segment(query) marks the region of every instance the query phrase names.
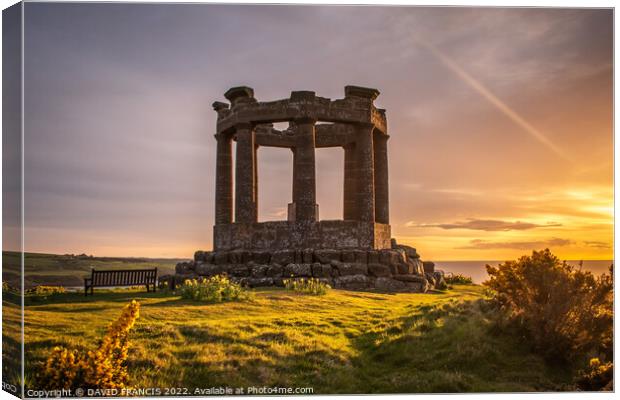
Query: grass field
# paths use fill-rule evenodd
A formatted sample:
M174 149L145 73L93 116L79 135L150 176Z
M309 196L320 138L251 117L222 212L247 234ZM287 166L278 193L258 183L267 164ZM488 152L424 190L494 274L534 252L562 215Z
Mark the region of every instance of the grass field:
M21 299L19 295L9 292L3 290L2 297L2 377L4 382L19 388L21 384L20 376L21 372ZM12 392L7 385L7 390L16 395L20 392Z
M65 346L85 351L94 347L110 322L117 318L123 306L134 298L141 303L141 315L131 335L132 345L129 355L129 371L133 387L184 387L192 394L195 388L264 386L313 387L315 393L389 393L530 391L565 390L570 387L572 370L548 365L515 337L495 333L490 316L481 305L482 287L466 284L441 293L391 295L331 290L326 296L311 296L275 289L257 291L253 301L240 303L196 304L169 293L147 293L132 291L96 292L93 298L74 293L62 294L44 298L28 297L26 301L26 386L36 388L35 370L55 346Z
M113 257L91 257L84 255L62 255L35 253L25 253L24 261L25 265L25 289L38 285L59 285L67 287L83 285L83 278L89 275L91 268L100 269L125 269L158 268L159 276L173 273L176 263L187 260L172 259L127 258ZM3 252L3 281L14 287L20 287L20 252Z

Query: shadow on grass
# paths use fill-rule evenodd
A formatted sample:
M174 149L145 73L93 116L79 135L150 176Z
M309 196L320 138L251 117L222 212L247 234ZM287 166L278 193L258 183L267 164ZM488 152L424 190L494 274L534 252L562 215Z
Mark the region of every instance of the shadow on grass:
M304 314L294 318L283 308L281 314L261 320L247 319L239 321L232 329L208 320L188 321L187 326L153 321L137 326L134 338L142 347L130 361L129 369L137 384L186 387L313 386L316 394L502 392L561 390L570 382L570 372L560 368L550 368L518 338L492 331L492 317L480 301L466 302L452 302L442 304L420 305L414 303L402 308L406 314L372 317L369 310L353 321L336 313L332 319L306 319ZM74 293L53 296L46 304L79 303L86 305L74 312L94 313L97 301L126 303L133 299L152 299L142 307L169 307L209 305L186 300L167 292L120 291L95 293L92 297ZM43 354L42 350L55 345L52 339L35 343L36 354ZM330 334L340 337L334 342L324 339ZM321 323L335 329L322 332ZM274 292L265 296L283 296ZM373 296L363 294L353 296Z
M524 343L511 335L493 333L491 317L477 301L437 306L423 306L412 309L408 315L390 320L379 328L371 323L360 333L348 335L356 356L352 357L333 348L298 341L297 328L290 331L273 323L268 331L257 332L251 337L241 338L233 332L221 332L215 326L183 327L178 330L182 336L179 342L200 346L204 353L178 347L174 369L183 372L178 383L188 387L231 386L313 386L316 394L513 392L563 390L570 384L571 371L565 368L550 367ZM293 354L280 354L281 347L294 349ZM208 351L216 344L220 346L213 358Z
M537 391L560 390L570 384L571 374L569 366L559 369L550 367L524 343L516 337L505 334L492 333L492 317L484 309L482 300L439 306L423 306L418 309L423 312L403 317L386 330L366 333L352 340L360 355L351 361L358 385L354 391L360 393L439 393Z
M28 353L35 353L39 350L43 350L52 349L57 346L64 346L64 342L60 340L54 339L47 339L35 341L28 343L27 348Z
M146 299L151 300L161 300L140 304L144 308L149 308L189 306L205 306L230 303L228 302L211 303L205 302L199 302L182 298L177 294L168 291L146 292L129 290L125 291L105 291L86 296L82 293L75 293L75 292L42 296L31 295L24 298L26 307L44 306L47 311L72 313L79 312L92 313L105 310L109 308L105 303L128 303L135 300L139 302ZM78 310L66 305L83 305ZM230 301L231 304L237 301Z
M221 335L205 329L183 331L186 340L205 343L217 342L261 350L262 357L247 359L241 363L237 360L223 369L220 361L209 362L201 361L200 368L188 371L184 383L190 385L227 385L234 379L239 385L296 386L310 386L315 388L315 394L440 393L493 392L514 392L566 390L571 381L571 371L567 368L551 368L516 337L492 333L490 317L481 307L481 302L467 302L453 305L419 307L409 315L392 321L383 328L352 336L350 340L357 356L349 358L332 349L303 347L300 343L294 344L276 325L273 332L259 334L244 341L229 335ZM294 354L283 356L264 344L274 342L302 347ZM194 365L190 358L181 358L180 362Z
M18 292L3 290L2 293L2 300L4 301L21 307L21 296L19 292Z
M121 303L133 300L165 298L172 296L171 294L162 291L156 292L150 292L134 290L121 290L119 291L103 291L97 292L93 295L84 296L84 293L74 292L44 296L29 295L25 297L25 306L38 306L42 305L46 306L56 304L75 304L79 303L84 304L103 302L117 302Z

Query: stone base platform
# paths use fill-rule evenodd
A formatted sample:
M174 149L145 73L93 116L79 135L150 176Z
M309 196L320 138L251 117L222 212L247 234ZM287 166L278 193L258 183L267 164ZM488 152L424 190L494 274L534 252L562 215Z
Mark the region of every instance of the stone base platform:
M424 265L414 248L397 244L393 239L391 248L379 250L346 249L342 250L331 249L277 250L272 252L239 250L210 252L206 251L197 251L193 261L176 264L176 275L160 278L172 287L190 279L225 274L244 285L250 287L284 286L283 279L316 277L337 289L358 290L373 290L385 292L424 292L435 287L446 286L441 273L423 269Z
M348 220L324 220L314 222L304 221L273 221L249 224L238 223L214 225L214 247L219 251L241 249L258 251L267 249L271 251L293 249L328 249L332 248L347 249L389 249L391 245L390 240L390 225L373 222L367 222Z

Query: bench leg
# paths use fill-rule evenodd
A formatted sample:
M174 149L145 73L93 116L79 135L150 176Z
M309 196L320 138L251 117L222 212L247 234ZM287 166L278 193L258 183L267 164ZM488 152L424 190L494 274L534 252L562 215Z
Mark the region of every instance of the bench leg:
M88 295L88 287L86 284L84 287L85 295L86 298Z

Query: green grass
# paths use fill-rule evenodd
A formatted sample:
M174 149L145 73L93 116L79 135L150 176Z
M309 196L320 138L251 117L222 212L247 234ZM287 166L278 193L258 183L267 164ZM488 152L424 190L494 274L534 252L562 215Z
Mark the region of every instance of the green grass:
M134 298L141 303L141 315L131 335L132 345L129 356L129 371L133 387L186 387L190 389L222 386L235 387L260 386L313 387L315 393L391 393L561 390L571 383L571 370L547 365L516 338L494 332L492 322L481 304L482 288L474 285L460 285L444 292L427 294L378 294L333 290L322 296L311 296L278 289L258 290L252 301L205 305L162 292L148 293L131 291L99 292L87 299L78 294L61 294L42 300L32 297L27 298L26 317L26 384L36 386L33 374L37 364L46 359L53 347L59 345L85 350L93 348L109 323L118 317L123 306Z
M18 393L12 393L18 396L21 386L21 344L22 340L21 335L21 299L17 294L3 291L2 296L2 371L3 381L18 388Z
M38 285L83 286L83 278L90 275L91 268L98 269L131 269L158 268L158 274L161 275L174 273L175 263L187 260L173 259L125 258L117 257L96 257L34 253L25 253L24 261L25 267L25 287L29 288ZM21 257L19 252L5 251L3 255L3 281L14 287L20 287L20 269Z

